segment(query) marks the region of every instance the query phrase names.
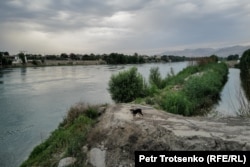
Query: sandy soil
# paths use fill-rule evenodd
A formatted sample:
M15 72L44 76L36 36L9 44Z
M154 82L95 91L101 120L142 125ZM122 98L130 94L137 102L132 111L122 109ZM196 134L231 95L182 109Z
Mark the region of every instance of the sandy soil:
M99 123L94 128L88 138L88 145L85 147L87 152L98 148L97 154L103 155L98 160L98 155L91 155L95 157L94 161L98 161L103 166L113 167L114 166L134 166L134 151L157 150L225 150L250 150L250 120L246 118L215 118L193 117L185 117L172 114L146 106L129 104L119 104L115 105L110 105L105 112L100 118ZM143 117L138 116L134 117L129 110L132 108L141 108L143 113Z

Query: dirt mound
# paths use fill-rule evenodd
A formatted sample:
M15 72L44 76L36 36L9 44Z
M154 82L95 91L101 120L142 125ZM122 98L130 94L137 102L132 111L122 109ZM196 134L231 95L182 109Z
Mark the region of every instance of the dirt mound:
M88 137L88 143L86 151L88 152L89 158L88 163L98 167L94 161L98 161L99 166L105 166L109 167L118 166L134 166L134 151L153 150L151 151L164 150L166 151L171 150L250 150L250 120L241 118L223 118L215 120L214 118L194 117L184 117L168 113L145 106L129 104L118 104L116 105L112 105L107 108L105 113L101 116L99 121L91 132L91 133ZM143 117L136 116L135 118L131 113L130 109L135 107L141 108L143 113ZM100 158L97 157L101 154ZM96 152L96 154L91 153Z

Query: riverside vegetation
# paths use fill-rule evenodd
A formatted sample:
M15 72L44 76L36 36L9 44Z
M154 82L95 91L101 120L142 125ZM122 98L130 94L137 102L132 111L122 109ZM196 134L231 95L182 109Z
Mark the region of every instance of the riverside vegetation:
M71 156L76 158L75 166L79 166L84 164L86 156L81 150L83 145L86 141L86 136L90 129L95 123L98 116L98 108L101 106L90 106L83 103L80 103L70 108L67 115L62 122L54 132L52 132L49 138L33 149L29 157L26 161L21 164L21 167L40 166L57 166L59 161L64 157L68 157Z
M134 67L128 70L112 76L108 86L113 100L117 102L129 102L134 101L137 103L148 104L172 113L188 116L203 114L219 99L219 94L227 80L228 69L226 64L222 63L217 63L212 57L198 61L197 65L190 65L175 76L173 70L166 78L162 78L157 67L151 69L150 71L149 82L146 82L142 75L138 73L136 68Z
M250 102L249 104L250 96L250 49L248 49L242 54L239 65L240 71L241 84L243 88L244 92L239 92L239 97L238 99L240 103L240 110L239 112L241 116L246 116L250 117ZM244 96L245 94L246 98L245 100Z

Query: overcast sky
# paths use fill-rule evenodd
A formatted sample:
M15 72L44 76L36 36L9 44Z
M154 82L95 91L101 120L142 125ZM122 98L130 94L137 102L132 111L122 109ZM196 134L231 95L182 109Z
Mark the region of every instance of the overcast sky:
M250 0L0 0L0 51L8 51L13 54L23 51L35 54L39 53L44 54L77 53L108 53L112 52L127 53L151 54L160 53L167 50L176 50L188 48L209 47L217 48L226 46L250 44Z

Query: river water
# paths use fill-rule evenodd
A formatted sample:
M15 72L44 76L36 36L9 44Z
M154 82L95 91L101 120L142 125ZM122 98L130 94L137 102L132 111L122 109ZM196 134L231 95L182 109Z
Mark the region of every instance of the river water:
M243 108L245 107L241 105L243 101L247 103L248 103L247 99L245 95L244 91L241 86L240 74L240 70L235 68L231 68L229 69L228 80L221 92L220 97L220 99L221 99L216 106L215 104L212 110L209 114L209 116L224 117L232 116L236 116L239 114L239 110L243 107Z
M90 66L62 66L50 67L22 68L0 69L0 167L15 167L20 165L22 161L26 159L33 148L47 138L51 132L55 129L63 118L70 107L76 103L82 101L90 104L113 103L107 89L109 80L111 75L125 69L132 67L133 65L94 65ZM181 63L149 64L135 65L140 73L147 78L149 75L150 68L158 66L160 71L164 77L165 77L173 67L175 74L187 66L187 62Z

